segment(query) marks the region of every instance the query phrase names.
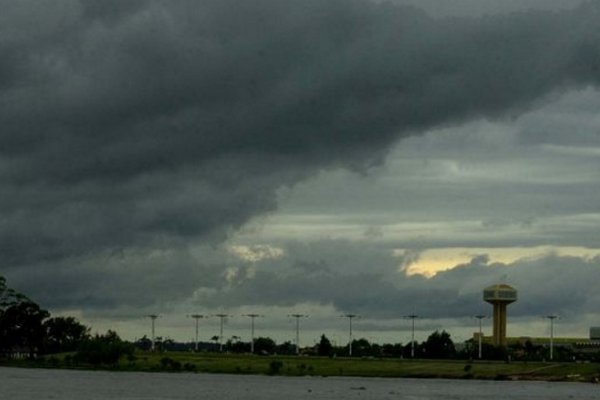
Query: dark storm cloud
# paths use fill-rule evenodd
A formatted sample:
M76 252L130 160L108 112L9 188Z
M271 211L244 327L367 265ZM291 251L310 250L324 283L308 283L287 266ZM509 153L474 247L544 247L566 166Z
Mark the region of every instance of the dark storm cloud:
M139 316L144 310L164 312L174 305L185 300L201 285L212 287L221 284L224 269L236 263L224 252L208 248L202 250L203 258L199 260L187 249L175 246L167 250L128 250L95 254L91 257L79 257L20 268L16 279L19 289L26 293L35 293L34 300L51 309L83 309L86 315Z
M427 318L458 318L480 313L490 307L482 299L483 288L499 282L506 282L518 289L519 301L511 306L511 316L537 316L553 313L576 317L595 312L600 304L600 297L596 289L596 277L600 268L600 257L586 258L549 254L533 259L521 259L509 264L491 262L486 254L474 257L467 263L459 265L448 265L449 270L443 271L428 279L420 275L407 275L400 269L404 257L393 256L392 251L379 244L336 240L325 240L305 244L289 243L285 248L286 256L276 262L264 261L254 265L256 272L249 275L243 267L229 279L222 278L212 291L202 293L195 298L199 305L207 307L234 307L244 305L264 306L275 305L291 307L300 304L311 302L334 306L336 310L359 313L379 318L395 318L414 312ZM313 264L319 268L310 268Z
M596 3L561 13L531 12L478 19L432 19L417 9L357 0L260 1L209 0L169 2L165 1L97 2L89 1L1 2L0 49L0 186L0 262L12 279L26 281L16 268L40 269L77 257L93 257L109 250L135 248L168 248L192 238L218 241L253 216L275 209L274 191L282 185L292 184L322 168L338 166L360 169L380 160L393 140L426 128L483 115L492 117L515 113L553 91L576 85L598 83L600 11ZM105 272L116 278L123 272ZM165 260L165 268L178 269Z
M591 258L570 256L560 256L550 253L544 256L530 259L524 258L509 264L489 262L487 256L476 257L468 263L436 275L433 281L446 287L459 287L464 293L475 292L480 300L482 287L504 281L518 289L518 300L511 308L511 313L516 316L540 316L555 313L572 316L574 319L587 313L595 313L600 302L600 297L595 289L593 283L600 268L600 258L596 256ZM476 311L472 302L467 310Z

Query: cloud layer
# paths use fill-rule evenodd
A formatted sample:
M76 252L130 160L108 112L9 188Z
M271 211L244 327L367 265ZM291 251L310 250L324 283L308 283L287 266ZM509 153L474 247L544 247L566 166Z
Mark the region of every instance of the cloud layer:
M0 263L5 273L34 296L52 298L48 293L68 288L69 297L57 296L53 306L87 304L94 306L136 305L153 299L126 295L171 286L154 299L158 302L175 300L212 281L225 267L226 262L200 263L188 246L199 241L217 244L253 217L276 209L278 188L292 185L323 169L339 167L363 171L381 162L395 141L433 127L446 126L475 118L517 115L565 89L597 84L600 77L600 9L596 2L560 12L536 11L478 18L433 18L413 7L359 0L257 1L72 1L40 3L1 1L0 46L0 143ZM396 302L397 285L384 283L383 301ZM265 274L260 282L278 285L297 276L282 277ZM359 275L349 275L348 287L365 280ZM290 289L288 301L307 297ZM119 266L114 254L125 254L126 265ZM325 276L314 284L339 280ZM267 299L269 284L258 292Z
M199 290L195 298L197 306L211 308L233 308L246 305L261 307L273 305L287 307L311 302L334 306L336 310L358 313L376 319L393 319L416 312L424 318L462 318L472 316L491 308L482 301L483 288L499 282L509 282L519 290L519 301L511 306L511 317L534 317L554 313L573 316L594 313L600 303L600 296L589 282L594 280L600 268L600 256L586 258L558 255L550 253L534 258L523 258L509 264L491 261L485 254L473 257L469 262L457 265L446 265L448 269L428 279L420 275L408 276L402 266L406 261L406 256L397 255L389 248L380 244L339 240L323 240L318 242L288 243L281 258L239 265L220 277L220 285L213 282L209 290Z

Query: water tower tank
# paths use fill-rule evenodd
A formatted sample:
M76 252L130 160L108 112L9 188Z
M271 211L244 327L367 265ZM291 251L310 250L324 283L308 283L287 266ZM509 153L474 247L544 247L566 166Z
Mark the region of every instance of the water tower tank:
M517 291L512 287L508 285L504 284L497 284L485 288L483 294L485 301L493 304L496 302L502 302L508 304L513 302L517 300Z

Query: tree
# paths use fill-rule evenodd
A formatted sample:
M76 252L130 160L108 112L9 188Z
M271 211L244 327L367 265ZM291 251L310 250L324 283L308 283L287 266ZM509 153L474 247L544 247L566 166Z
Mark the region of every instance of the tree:
M32 358L42 349L44 340L45 334L42 324L43 320L49 316L48 312L42 309L35 303L31 301L23 301L11 306L4 310L0 318L0 340L8 349L16 347L22 347L28 349L30 358Z
M6 308L16 304L18 302L26 299L25 297L14 290L10 288L6 285L6 279L2 276L0 276L0 312L4 311Z
M376 357L381 357L383 353L383 351L382 346L376 343L371 343L371 348L370 350L371 356Z
M321 356L331 356L333 353L333 347L329 339L323 334L322 335L320 341L318 345L318 355Z
M403 345L400 343L393 344L387 343L382 345L382 356L387 357L401 357L403 352Z
M412 341L404 345L402 349L402 357L405 358L411 358L412 356L412 351L414 345L414 355L416 358L420 358L421 356L423 344L421 345L416 341L412 342Z
M372 348L371 344L368 340L364 338L360 338L360 339L352 341L352 355L358 357L364 357L372 355ZM346 346L346 353L349 353L349 348L350 347Z
M51 353L73 351L81 344L83 340L89 338L89 328L79 322L73 317L54 317L44 321L43 326L45 334L45 338L44 349L46 353Z
M428 358L441 358L439 359L451 358L455 356L456 352L453 342L450 338L450 334L445 331L440 332L436 330L436 331L431 334L423 345L424 351L424 356Z
M255 352L258 354L273 354L276 350L276 344L274 340L270 338L266 337L260 337L255 339L254 346Z
M4 277L0 277L0 353L5 353L10 352L16 348L26 349L29 353L29 357L32 358L42 349L44 338L44 333L42 325L43 320L49 316L48 312L40 308L40 306L23 295L6 286L6 281Z
M82 342L75 356L75 361L78 362L88 363L94 366L105 364L113 365L118 363L121 357L126 356L133 356L134 348L132 344L122 341L119 337L116 332L110 330L104 335L97 335Z
M507 347L503 346L496 346L489 343L484 342L482 345L483 358L487 359L498 360L506 360L509 354Z
M167 337L163 339L161 338L159 350L160 351L171 351L173 348L175 344L175 342L172 338L168 337Z
M213 335L210 340L214 341L213 351L219 351L219 346L218 346L220 338L218 335Z
M285 341L285 342L277 346L276 347L276 351L278 354L287 355L295 355L296 353L296 345L293 344L289 341Z
M150 351L152 347L152 342L145 334L143 337L137 340L134 344L136 348L146 351Z
M234 335L226 342L225 346L226 352L237 353L249 353L251 348L250 343L244 342L241 341L239 336Z

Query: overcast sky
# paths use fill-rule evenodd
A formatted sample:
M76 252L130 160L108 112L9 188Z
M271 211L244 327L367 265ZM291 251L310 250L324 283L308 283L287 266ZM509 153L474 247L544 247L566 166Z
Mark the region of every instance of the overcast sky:
M186 313L232 313L231 329L245 329L244 312L264 313L265 333L287 340L290 312L306 313L307 341L324 330L335 336L346 325L336 316L348 311L362 316L356 328L372 339L406 341L404 314L422 314L422 335L441 327L466 340L475 325L471 315L492 310L480 299L484 286L503 281L519 289L519 301L510 307L509 335L546 335L546 313L562 315L557 334L587 336L589 326L600 325L600 295L596 287L600 264L600 5L597 1L394 0L390 1L351 0L59 1L1 1L0 28L0 270L8 282L57 314L74 314L97 329L117 328L129 339L143 335L145 313L163 314L161 335L188 340Z

